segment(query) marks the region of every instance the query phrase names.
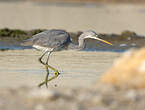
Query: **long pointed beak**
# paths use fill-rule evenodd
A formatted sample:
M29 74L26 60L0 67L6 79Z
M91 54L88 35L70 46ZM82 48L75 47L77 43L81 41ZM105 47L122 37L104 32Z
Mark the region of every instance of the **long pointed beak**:
M105 40L101 39L96 36L95 35L95 39L103 42L110 45L114 45L113 44Z

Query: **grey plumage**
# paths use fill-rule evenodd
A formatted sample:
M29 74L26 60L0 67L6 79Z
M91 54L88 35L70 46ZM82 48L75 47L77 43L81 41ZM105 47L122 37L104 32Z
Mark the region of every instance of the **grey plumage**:
M48 30L37 34L33 36L31 37L33 38L28 39L23 42L23 45L38 45L43 47L52 48L56 48L56 49L60 47L62 47L68 44L69 43L71 43L70 36L66 31L62 30L51 29L53 30Z
M59 74L58 70L53 67L49 65L48 64L49 57L51 53L52 52L57 50L68 49L73 49L80 50L84 48L85 48L85 44L84 40L88 38L99 40L108 44L112 45L112 44L102 39L98 38L96 33L95 32L90 30L91 31L86 31L82 33L79 37L78 42L80 44L76 45L72 43L69 33L65 32L67 31L62 30L52 29L53 30L48 30L40 33L33 36L32 37L32 38L26 40L21 44L24 45L31 45L35 48L41 50L45 51L44 52L40 58L39 57L40 64L41 62L44 66L45 65L47 73L46 78L45 76L45 81L39 84L39 87L43 85L44 84L46 84L47 87L47 82L50 81L58 76ZM52 69L54 72L55 76L54 76L49 79L48 78L49 72L48 68ZM47 53L48 53L48 57L46 61L46 63L45 64L42 60L43 56Z
M74 43L71 40L69 33L65 32L67 31L62 30L52 29L53 30L48 30L37 34L33 36L32 37L32 38L25 40L23 40L25 41L21 44L27 46L38 45L44 47L51 48L55 48L55 50L66 49L73 49L80 50L84 48L85 48L85 43L84 41L86 36L95 36L96 34L95 32L90 30L91 31L87 31L81 34L78 40L79 45L72 44Z

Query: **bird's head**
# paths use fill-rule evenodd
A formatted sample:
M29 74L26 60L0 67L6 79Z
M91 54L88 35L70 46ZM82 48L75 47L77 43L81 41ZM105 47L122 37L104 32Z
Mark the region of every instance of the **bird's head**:
M82 35L84 39L90 38L91 39L95 39L103 42L107 44L111 45L113 44L109 42L98 37L98 35L96 34L97 33L91 30L84 32Z

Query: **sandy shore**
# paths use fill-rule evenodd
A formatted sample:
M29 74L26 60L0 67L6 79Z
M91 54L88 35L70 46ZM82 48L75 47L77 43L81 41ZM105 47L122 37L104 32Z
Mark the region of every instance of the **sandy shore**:
M50 64L57 68L62 74L56 79L49 83L49 86L53 86L56 84L60 87L66 87L64 86L71 87L75 87L79 86L86 87L96 82L97 79L100 79L100 77L107 69L111 67L113 61L120 56L120 53L110 52L95 52L75 51L63 51L59 52L54 52L50 58ZM7 51L0 51L0 87L18 87L23 85L32 86L36 87L38 83L40 83L44 78L46 73L44 69L45 69L38 61L38 57L40 56L41 52L32 50L11 50Z
M37 84L44 79L45 74L44 67L38 63L37 59L41 53L33 50L10 50L6 51L0 51L0 110L24 110L28 109L33 110L45 110L49 109L54 110L104 110L144 110L145 104L145 89L136 89L118 88L112 85L102 84L98 81L102 75L107 69L111 67L113 61L121 55L121 53L109 52L96 52L74 51L66 51L56 52L51 56L50 60L50 64L54 66L59 69L61 73L60 77L56 79L49 83L49 88L36 88ZM53 86L57 83L57 87Z
M92 29L99 33L119 33L125 30L130 30L134 31L139 34L145 35L145 30L144 32L145 26L144 20L145 16L145 9L144 5L138 5L124 4L120 5L106 4L84 4L82 5L64 4L53 3L31 2L0 2L0 21L1 23L0 28L8 27L11 28L26 29L26 30L39 28L44 29L56 28L65 29L72 32L75 31L81 30L81 31L85 30Z

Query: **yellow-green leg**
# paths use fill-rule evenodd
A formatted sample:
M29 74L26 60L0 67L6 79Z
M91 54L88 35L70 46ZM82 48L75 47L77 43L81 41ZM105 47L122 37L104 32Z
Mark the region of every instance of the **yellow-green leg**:
M56 78L57 78L60 73L57 71L59 70L57 70L51 66L47 64L45 64L47 72L47 74L45 78L45 81L44 81L37 86L40 87L45 84L46 84L46 87L48 87L47 84L48 82ZM49 73L48 68L52 69L54 72L55 76L54 76L49 79L48 78Z
M48 81L49 72L48 68L45 64L46 71L47 73L45 79L45 84L48 89L47 79Z
M48 87L47 83L52 80L58 77L59 73L60 74L57 69L53 68L52 66L48 65L48 62L49 56L51 52L48 54L48 58L45 64L42 60L41 61L42 57L49 51L47 51L39 58L39 62L43 64L43 66L44 64L46 69L47 75L46 73L45 81L39 84L38 87L40 87L45 84L46 86L47 87ZM49 69L48 68L52 69L54 72L55 76L54 76L49 79L48 80L49 73Z
M38 61L44 65L47 65L42 61L42 57L43 58L45 54L49 52L50 51L46 50L39 59L40 60ZM46 70L47 73L45 78L45 82L47 82L49 74L49 71L47 66L45 66ZM48 87L47 83L45 83L46 87ZM41 85L42 84L37 85L40 87ZM45 62L48 63L48 62L49 61Z

